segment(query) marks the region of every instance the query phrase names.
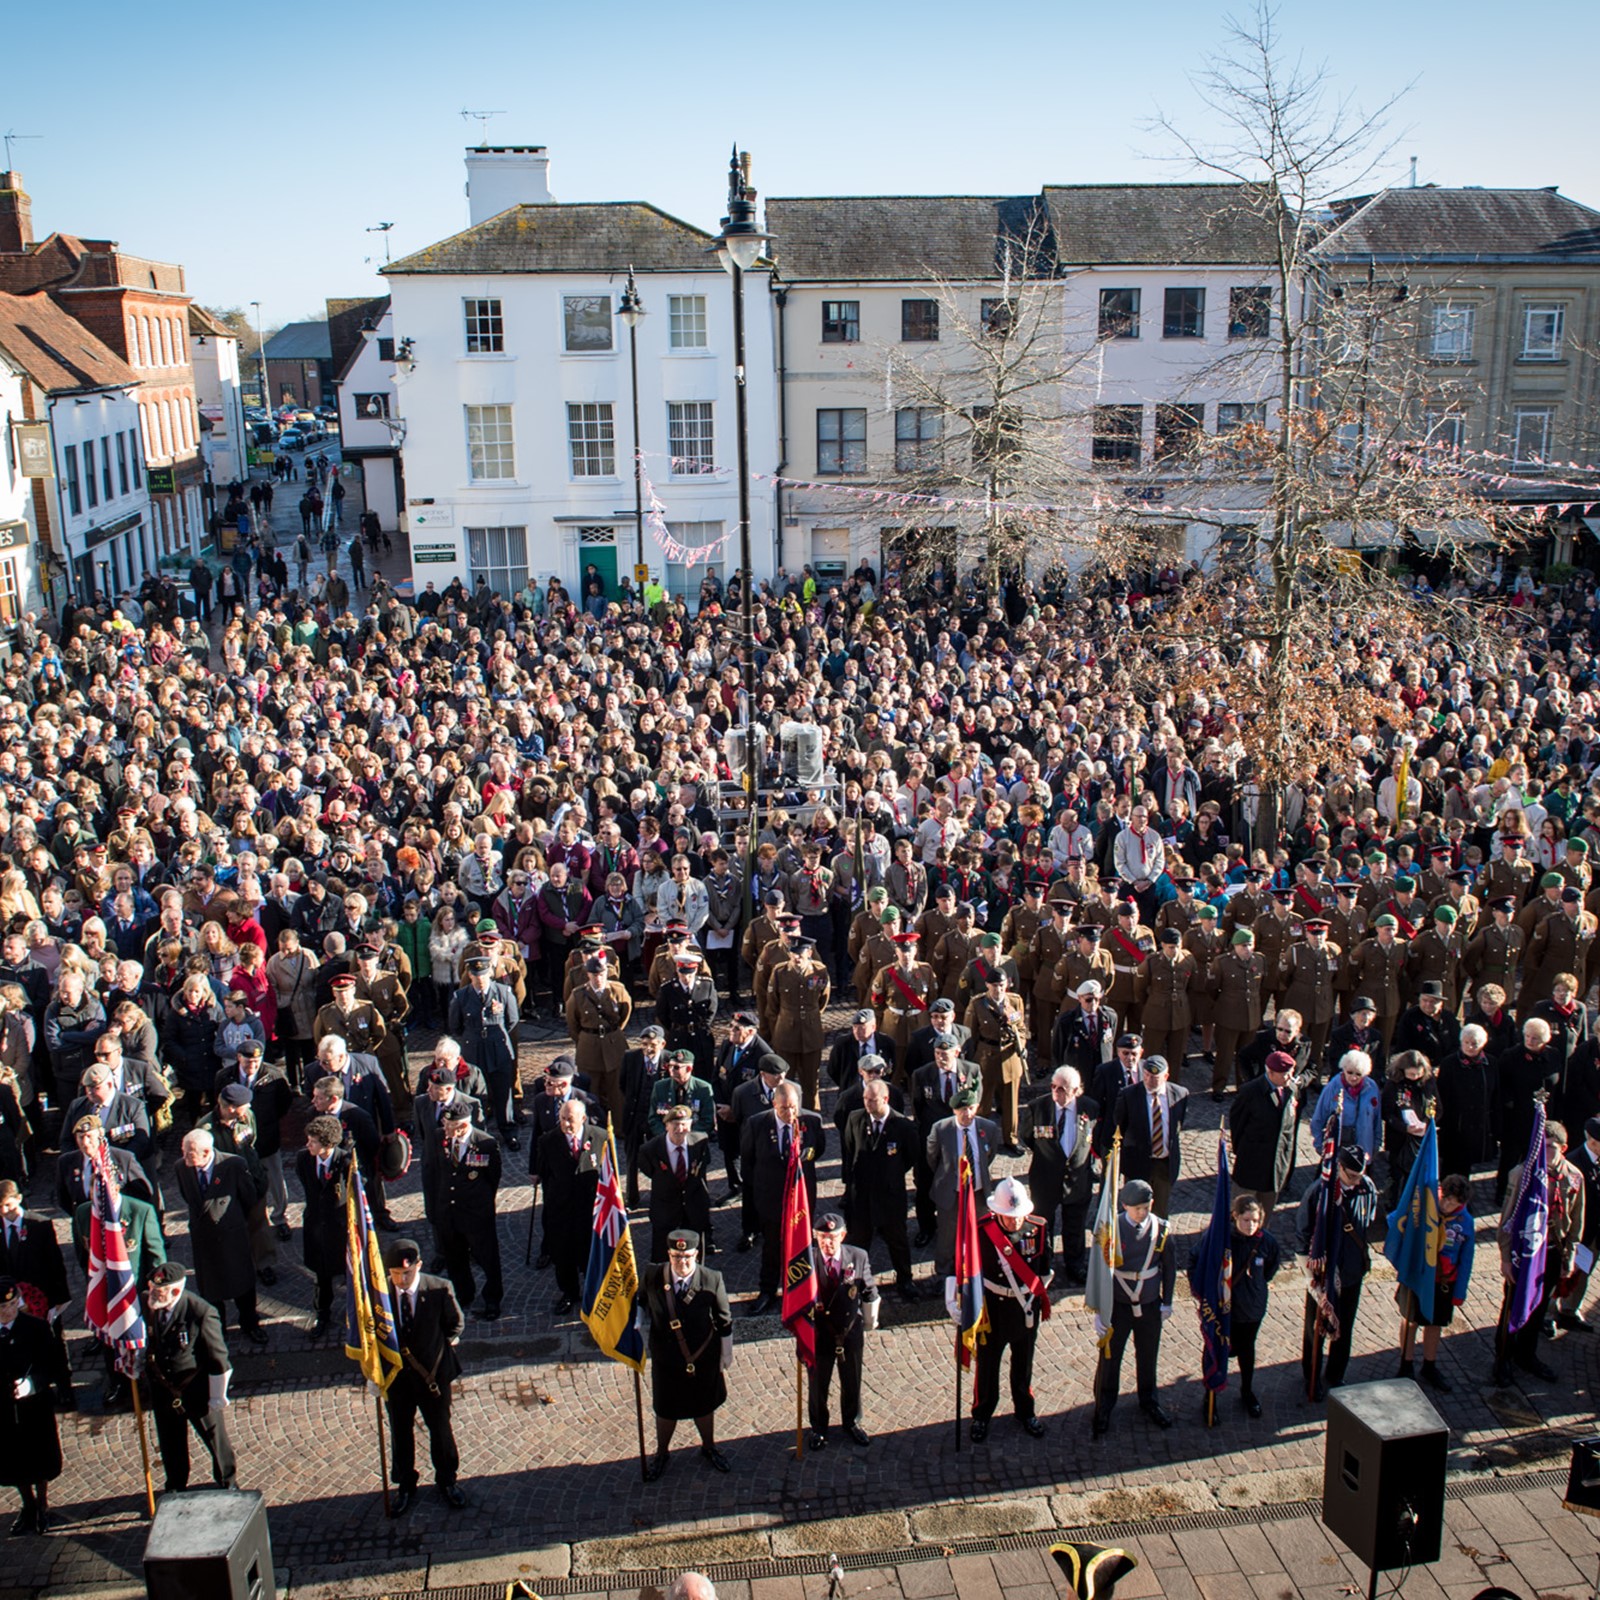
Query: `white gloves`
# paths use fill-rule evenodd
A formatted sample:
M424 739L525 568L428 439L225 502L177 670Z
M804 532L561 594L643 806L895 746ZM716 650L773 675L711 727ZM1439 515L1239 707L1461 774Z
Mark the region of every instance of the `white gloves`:
M881 1307L881 1299L875 1299L865 1303L863 1307L864 1327L867 1332L878 1332Z
M208 1380L209 1388L209 1409L214 1412L225 1410L231 1403L228 1397L228 1390L231 1377L231 1370L220 1374L211 1376Z
M957 1280L953 1275L945 1278L945 1304L947 1313L952 1321L959 1321L959 1294Z
M1094 1331L1097 1339L1104 1338L1109 1331L1109 1327L1097 1312L1093 1319Z
M14 1380L13 1384L14 1398L19 1401L28 1398L35 1393L35 1386L30 1378L25 1377Z
M1163 1323L1170 1318L1173 1313L1173 1305L1164 1303L1161 1307L1161 1319Z
M641 1337L646 1336L647 1320L641 1304L636 1307L633 1326Z
M732 1367L734 1355L734 1341L731 1334L721 1339L721 1368L725 1371Z

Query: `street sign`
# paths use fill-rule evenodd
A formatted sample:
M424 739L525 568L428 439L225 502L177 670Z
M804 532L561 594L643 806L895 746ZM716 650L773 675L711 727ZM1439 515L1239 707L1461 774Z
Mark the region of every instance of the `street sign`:
M412 550L413 562L417 564L448 564L457 560L457 547L452 544L438 545L414 545Z
M650 570L647 564L641 563L634 566L634 580L637 585L642 586L649 580Z
M152 467L147 470L147 481L149 491L154 494L172 494L176 492L175 469L171 467Z

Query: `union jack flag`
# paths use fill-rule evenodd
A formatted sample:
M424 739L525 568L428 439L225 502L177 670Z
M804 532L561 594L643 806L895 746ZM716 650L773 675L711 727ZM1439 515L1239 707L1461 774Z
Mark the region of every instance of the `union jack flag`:
M102 1143L93 1159L90 1202L88 1286L85 1307L85 1321L98 1337L117 1352L118 1367L130 1372L135 1361L134 1352L144 1349L146 1337L138 1290L123 1233L120 1191L106 1146Z
M642 1369L645 1355L643 1339L634 1321L638 1292L638 1275L629 1226L616 1169L614 1135L608 1127L606 1142L601 1151L592 1226L592 1238L580 1313L603 1355L638 1370Z

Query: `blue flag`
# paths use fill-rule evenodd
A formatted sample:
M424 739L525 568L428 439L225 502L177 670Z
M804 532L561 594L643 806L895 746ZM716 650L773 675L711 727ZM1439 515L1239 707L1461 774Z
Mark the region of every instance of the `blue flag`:
M1536 1102L1534 1123L1509 1226L1512 1280L1507 1323L1508 1332L1515 1334L1531 1320L1542 1305L1548 1241L1548 1160L1546 1144L1546 1114L1543 1102Z
M644 1340L635 1322L639 1283L629 1224L616 1170L614 1133L609 1128L600 1160L589 1253L580 1313L603 1355L637 1371L643 1369L645 1358Z
M1415 1159L1395 1210L1389 1214L1384 1254L1396 1270L1398 1281L1412 1292L1417 1302L1419 1323L1427 1325L1433 1322L1438 1268L1443 1231L1438 1195L1439 1178L1436 1127L1430 1118L1419 1153Z
M364 1191L352 1159L347 1188L347 1282L345 1332L345 1353L358 1363L365 1378L385 1392L404 1364L399 1346L393 1293Z
M1217 1178L1212 1217L1189 1258L1188 1277L1199 1315L1202 1344L1202 1378L1207 1392L1225 1389L1231 1345L1231 1233L1230 1186L1226 1142L1220 1139Z

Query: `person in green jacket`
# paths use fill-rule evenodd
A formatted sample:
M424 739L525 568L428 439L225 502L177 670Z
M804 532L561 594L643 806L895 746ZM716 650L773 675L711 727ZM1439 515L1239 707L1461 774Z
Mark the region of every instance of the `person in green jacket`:
M421 903L414 895L403 903L402 916L395 935L395 942L411 963L412 981L408 996L412 1009L412 1020L420 1029L432 1029L435 1025L435 987L432 981L432 966L430 950L431 920L421 914Z

